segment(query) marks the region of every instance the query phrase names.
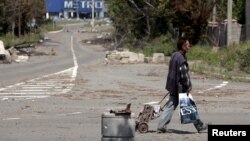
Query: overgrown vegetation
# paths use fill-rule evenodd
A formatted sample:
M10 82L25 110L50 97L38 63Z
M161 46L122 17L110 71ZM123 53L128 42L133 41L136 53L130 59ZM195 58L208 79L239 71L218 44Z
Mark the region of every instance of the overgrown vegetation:
M109 16L111 17L114 26L116 30L115 35L116 41L118 45L129 42L133 45L143 41L148 42L163 35L171 34L174 36L180 37L184 35L189 37L192 44L196 44L204 33L208 23L208 20L211 14L214 3L213 0L155 0L127 0L123 1L117 0L109 0L108 3Z
M0 33L1 34L5 34L11 32L12 34L13 39L15 35L16 36L20 37L28 33L33 32L37 32L37 28L42 24L44 20L45 10L45 0L1 0L0 5L1 10L0 11L0 16L1 20L0 21L0 26L5 28L1 28Z
M42 26L41 27L42 30L45 30L45 32L53 31L57 31L62 29L65 24L65 22L54 22L51 20L46 20Z
M212 0L135 0L127 0L123 1L117 0L109 0L108 5L109 15L113 22L115 28L114 39L117 46L125 46L133 49L134 50L142 50L146 56L150 56L155 52L160 52L168 56L176 49L176 40L183 35L189 38L189 39L194 46L188 57L192 60L196 60L196 62L202 62L197 68L202 70L203 66L206 68L210 66L212 71L221 70L224 72L239 71L250 72L249 54L250 50L247 46L249 42L238 45L232 45L228 47L214 48L209 45L210 41L206 41L205 34L208 25L208 21L212 19L212 10L215 5L217 9L216 21L223 22L227 16L227 0L216 1ZM244 15L245 17L245 1L241 1L233 0L233 18L237 19L239 23L245 24ZM207 46L201 46L201 42Z
M246 0L233 0L233 14L232 12L233 19L235 19L241 24L245 24L245 8ZM227 19L227 4L228 0L219 0L219 1L217 0L216 6L217 10L216 21L225 21L223 20Z
M0 35L0 39L4 42L5 48L7 49L12 46L17 46L21 44L31 44L38 41L42 38L43 38L43 35L39 34L27 34L22 36L18 38L12 39L12 35L9 33L5 35Z
M243 70L248 73L250 73L250 54L249 56L250 52L250 46L249 48L250 43L249 42L248 48L243 51L242 51L241 55L242 55L240 58L240 66L241 70Z
M150 44L147 44L145 48L143 49L143 53L147 56L152 56L152 54L156 52L160 53L164 53L165 56L170 56L176 49L175 41L171 39L170 35L163 35L165 36L161 36L152 40Z
M188 53L188 58L193 61L196 61L195 66L194 64L193 69L199 72L203 73L209 70L212 72L217 73L228 74L234 73L237 75L238 72L243 72L250 73L250 56L249 58L250 50L250 41L246 42L243 42L238 45L232 45L228 47L214 49L210 47L203 47L197 46L193 47L189 54Z
M170 25L170 21L169 14L167 6L169 0L154 0L150 1L140 0L127 0L123 1L119 0L111 0L107 1L109 10L108 13L111 19L116 30L114 34L117 48L121 46L125 43L125 44L129 43L133 46L140 48L144 46L138 45L138 43L144 44L154 38L166 34L172 30Z
M20 44L31 43L39 40L41 36L40 32L41 32L40 28L43 23L44 23L45 9L45 0L1 0L0 3L0 39L4 41L5 45L7 48L11 46Z
M43 32L58 30L62 29L62 24L64 24L64 22L60 23L61 24L51 21L53 20L46 20L45 17L45 0L1 0L0 3L0 40L3 40L4 43L6 48L8 48L12 46L16 46L22 44L33 43L39 41L42 37L43 39Z
M191 44L197 44L203 35L205 34L207 25L208 25L208 20L211 16L212 10L215 4L213 0L188 0L184 1L180 0L170 0L169 4L170 4L171 15L170 16L172 19L172 23L174 27L178 29L178 33L179 37L183 36L184 35L190 39Z

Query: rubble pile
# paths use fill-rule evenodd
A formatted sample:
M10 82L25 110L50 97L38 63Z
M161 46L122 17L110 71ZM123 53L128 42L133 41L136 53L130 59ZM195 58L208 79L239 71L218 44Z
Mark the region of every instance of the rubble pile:
M50 55L54 55L56 54L54 50L52 49L48 51L49 48L43 49L43 51L40 51L35 45L31 44L15 46L15 47L13 46L7 49L5 49L4 44L0 39L0 63L10 64L14 62L15 63L29 62L28 61L30 57L31 56L35 56Z
M108 64L127 64L144 63L153 63L157 64L160 63L164 63L165 61L165 57L163 53L154 53L152 57L145 57L145 55L141 53L138 53L132 52L128 50L120 51L115 50L113 51L107 51L105 55L105 63Z

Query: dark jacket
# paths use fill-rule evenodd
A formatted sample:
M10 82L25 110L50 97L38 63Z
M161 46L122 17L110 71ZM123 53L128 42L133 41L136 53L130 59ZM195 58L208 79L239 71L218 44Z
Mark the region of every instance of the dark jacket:
M189 68L188 63L184 63L180 66L179 71L180 69L180 78L179 82L178 91L180 93L189 93L192 89L192 85L189 73Z
M179 70L182 64L186 63L187 64L186 58L180 51L176 51L178 52L173 53L170 60L169 66L169 70L167 78L166 88L170 93L170 95L174 96L178 96L178 88L180 85L180 70Z

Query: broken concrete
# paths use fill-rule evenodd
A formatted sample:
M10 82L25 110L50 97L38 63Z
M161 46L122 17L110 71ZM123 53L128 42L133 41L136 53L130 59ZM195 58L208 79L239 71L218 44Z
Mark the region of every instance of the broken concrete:
M25 44L23 45L13 46L6 50L3 47L3 43L1 40L0 45L1 43L0 56L0 63L3 63L10 64L14 62L17 63L23 63L28 62L29 58L32 56L54 56L57 54L56 50L53 49L38 43L39 44L29 44L31 45ZM3 52L5 53L2 53Z
M153 58L151 57L145 57L145 55L141 53L138 53L132 52L128 50L120 51L115 50L113 51L108 51L106 52L105 63L108 64L118 64L116 63L125 64L143 63L155 63L159 64L160 63L164 63L165 61L165 57L163 53L155 53L153 54Z
M165 57L163 53L154 53L153 55L152 62L154 63L158 63L156 64L160 63L164 63L165 61Z
M0 40L0 56L4 56L5 54L5 49L3 41Z

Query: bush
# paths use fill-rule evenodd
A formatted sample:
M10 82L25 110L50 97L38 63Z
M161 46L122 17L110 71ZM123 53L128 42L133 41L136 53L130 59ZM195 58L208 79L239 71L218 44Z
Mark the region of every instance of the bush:
M203 62L208 63L206 64L218 66L220 61L219 60L218 53L213 51L212 52L212 48L208 46L202 46L202 47L197 45L197 46L192 47L190 51L187 55L188 55L188 59L193 60L203 60Z
M245 72L250 73L250 54L249 56L250 52L250 48L248 48L248 50L247 48L241 56L240 67L240 68L245 71Z
M221 67L227 70L227 71L240 70L245 72L250 73L250 55L249 57L250 51L250 41L248 42L243 42L238 45L233 44L233 45L223 48L218 48L218 50L214 52L212 48L207 46L207 47L196 46L191 49L190 53L188 53L188 59L193 60L202 60L204 63L214 67Z
M63 27L60 22L53 22L52 20L48 20L44 23L46 24L43 24L42 29L46 31L57 31L62 29Z
M5 36L1 36L0 38L4 43L6 49L10 48L9 47L18 45L23 44L27 44L37 42L42 38L41 34L30 34L30 35L28 34L24 36L22 36L19 38L15 37L13 40L11 33L7 33Z
M188 55L188 59L193 60L200 60L204 58L204 54L205 55L210 52L210 49L206 47L207 48L203 48L199 46L195 46L193 47L192 47L190 51L187 55Z
M232 45L226 48L221 49L218 55L219 55L220 61L220 66L224 67L225 68L229 71L231 71L235 69L236 69L238 63L240 58L239 59L240 53L241 48L242 50L242 45L236 45L238 46Z
M169 56L176 50L176 46L175 42L171 39L169 35L165 35L161 36L152 40L152 42L146 45L147 46L143 49L143 53L146 55L144 56L152 56L153 53L164 53L165 56Z

